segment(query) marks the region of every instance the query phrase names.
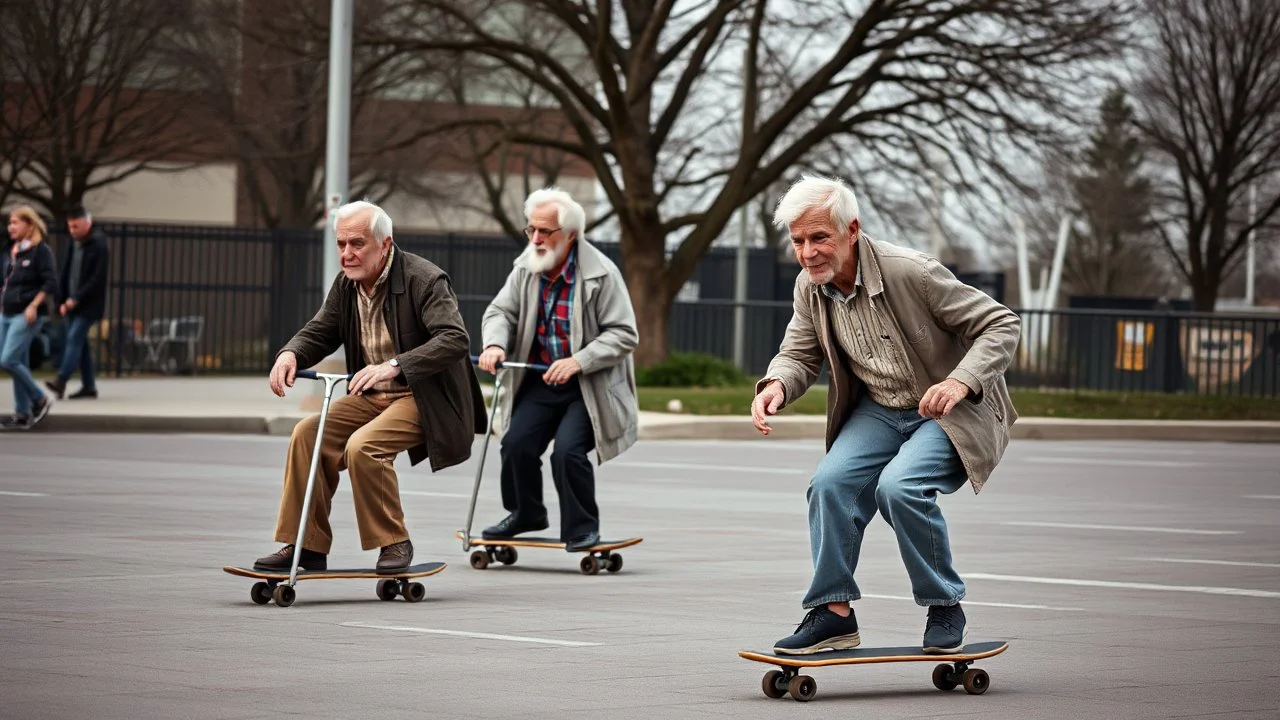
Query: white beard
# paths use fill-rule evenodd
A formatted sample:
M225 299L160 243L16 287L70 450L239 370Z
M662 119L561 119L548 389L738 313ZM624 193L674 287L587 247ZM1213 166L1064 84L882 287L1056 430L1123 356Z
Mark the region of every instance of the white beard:
M530 245L528 263L530 269L536 273L545 273L550 271L557 267L563 258L563 252L553 252L549 248L540 253L538 248Z

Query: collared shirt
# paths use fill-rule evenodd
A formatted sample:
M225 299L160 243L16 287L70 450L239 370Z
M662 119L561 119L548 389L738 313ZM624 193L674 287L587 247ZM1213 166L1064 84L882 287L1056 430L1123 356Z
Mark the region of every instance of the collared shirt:
M561 273L550 281L544 276L540 276L540 301L535 339L528 362L549 365L558 360L571 356L570 339L570 322L576 274L576 253L577 247L576 242L569 252Z
M879 312L867 292L858 292L862 285L861 267L859 266L852 295L847 296L831 282L821 286L821 290L832 302L831 320L837 342L853 364L852 371L864 385L872 399L880 405L891 408L906 408L917 407L921 398L915 388L915 375L907 359L899 350L901 343L896 327Z
M366 293L363 287L357 284L357 292L361 346L367 363L373 365L384 363L396 354L394 343L387 325L384 312L388 288L387 280L394 257L395 249L393 245L383 270L376 281L372 293ZM372 386L375 391L407 394L409 391L406 385L393 379Z

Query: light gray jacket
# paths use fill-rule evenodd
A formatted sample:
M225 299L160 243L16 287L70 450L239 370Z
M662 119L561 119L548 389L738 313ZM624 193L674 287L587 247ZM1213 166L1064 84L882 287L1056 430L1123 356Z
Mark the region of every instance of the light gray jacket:
M1017 418L1002 374L1011 362L1019 342L1021 321L1017 314L974 287L961 282L935 258L910 249L872 240L864 235L858 240L857 251L864 285L876 312L883 313L889 326L897 329L895 340L911 364L919 394L947 378L957 379L973 390L973 396L958 403L948 415L937 420L957 450L975 493L979 492L1003 454L1009 441L1009 429ZM826 448L830 447L855 405L863 385L844 362L831 326L831 302L801 269L794 289L794 312L777 355L756 387L757 394L771 378L780 379L785 389L784 407L799 398L815 381L825 360L831 369L831 384L827 398Z
M598 465L617 456L634 444L638 431L638 409L633 357L639 339L635 316L624 280L615 263L585 240L578 239L575 282L570 322L570 351L581 366L580 380L584 401L594 429ZM513 262L514 269L483 315L481 328L483 347L500 346L511 362L526 362L533 346L540 303L538 274L528 269L529 248ZM504 434L509 425L514 391L519 388L526 370L510 369L503 371L501 385L497 388L498 416L494 427Z

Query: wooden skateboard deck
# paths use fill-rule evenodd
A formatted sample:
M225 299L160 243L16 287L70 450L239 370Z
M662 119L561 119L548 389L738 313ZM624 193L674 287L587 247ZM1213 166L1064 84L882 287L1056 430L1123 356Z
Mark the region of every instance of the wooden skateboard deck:
M441 562L428 562L414 565L399 571L379 571L374 568L310 570L298 569L296 581L331 579L378 579L376 591L379 598L388 601L401 594L407 602L417 602L425 598L425 587L420 583L408 579L434 575L444 570L448 564ZM290 576L289 571L266 570L249 567L224 566L223 570L231 575L260 579L251 589L250 596L255 604L266 604L273 600L280 606L287 607L292 604L296 596L294 588L287 584Z
M514 564L519 556L515 547L529 547L564 550L567 544L557 538L529 536L487 539L478 535L467 538L467 548L478 547L482 548L471 553L470 562L473 568L484 569L494 560L507 565ZM644 538L634 537L626 539L602 541L591 547L580 551L586 554L580 563L580 569L583 574L594 575L602 568L610 572L618 572L622 567L622 556L615 550L639 544ZM454 534L459 539L464 539L464 532L460 530Z
M745 659L779 666L783 670L770 670L762 679L763 694L771 698L780 698L789 693L796 701L808 701L816 695L816 682L811 677L799 674L799 669L804 668L896 662L939 662L933 672L933 683L939 690L950 691L962 684L969 694L983 694L989 686L989 677L985 670L968 667L973 661L998 655L1009 648L1007 641L988 641L966 644L959 652L943 654L925 654L920 646L900 647L855 648L848 650L824 651L802 655L780 654L774 652L740 651L739 656Z

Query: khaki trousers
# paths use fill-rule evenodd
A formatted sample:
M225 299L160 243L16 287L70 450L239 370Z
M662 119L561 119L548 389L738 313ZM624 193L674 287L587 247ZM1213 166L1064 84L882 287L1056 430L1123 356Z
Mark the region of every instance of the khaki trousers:
M338 487L340 470L346 469L350 480L362 550L381 548L408 539L393 462L397 455L422 441L421 420L412 395L388 395L372 393L367 396L344 395L332 400L326 419L316 478L303 545L305 549L327 554L332 546L332 533L329 521L332 499ZM288 450L285 478L275 536L277 542L295 543L319 421L318 413L301 421L294 429Z

